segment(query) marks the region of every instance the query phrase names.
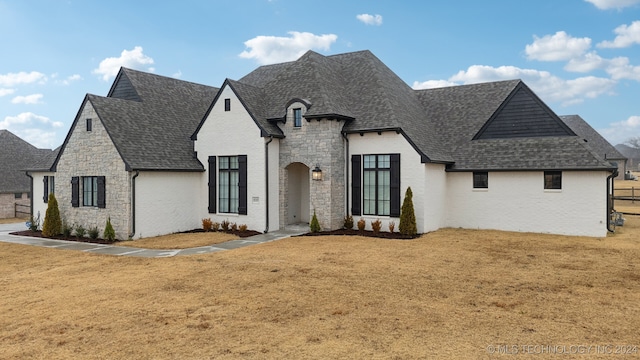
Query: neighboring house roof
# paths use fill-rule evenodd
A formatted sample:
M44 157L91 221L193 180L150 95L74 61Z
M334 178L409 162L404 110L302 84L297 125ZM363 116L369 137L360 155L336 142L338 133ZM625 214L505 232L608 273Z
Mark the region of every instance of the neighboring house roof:
M20 138L7 130L0 130L0 193L7 193L30 192L30 180L26 175L26 170L37 166L40 161L51 156L53 152L49 149L39 149Z
M589 146L599 155L608 160L626 160L626 156L622 154L611 144L605 139L582 118L578 115L566 115L560 117L578 136L586 140Z
M620 152L620 153L628 159L628 166L634 170L638 169L638 165L640 162L640 150L632 147L625 144L619 144L614 147Z
M203 167L194 155L191 135L219 89L194 83L125 68L121 68L107 97L87 94L62 148L62 153L75 126L86 102L91 103L129 171L136 170L157 170L186 171L203 170Z

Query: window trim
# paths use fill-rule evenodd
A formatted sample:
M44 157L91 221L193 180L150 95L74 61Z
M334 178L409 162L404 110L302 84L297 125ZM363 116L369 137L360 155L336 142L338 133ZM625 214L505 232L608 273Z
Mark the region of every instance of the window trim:
M562 189L562 171L553 170L555 171L544 171L543 176L543 184L544 190L558 191ZM551 178L547 181L548 176Z
M473 189L476 190L488 190L489 186L488 181L488 172L486 171L474 171L472 175L473 179ZM485 178L481 178L482 175Z

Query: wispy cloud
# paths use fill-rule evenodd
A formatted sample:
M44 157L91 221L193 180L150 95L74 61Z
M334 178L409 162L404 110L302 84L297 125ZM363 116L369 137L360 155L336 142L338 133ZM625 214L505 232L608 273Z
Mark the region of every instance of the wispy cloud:
M532 60L547 61L559 61L568 60L579 56L585 53L591 46L591 39L586 37L584 38L576 38L569 35L563 31L559 31L552 35L547 35L540 38L534 35L534 43L526 45L525 50L528 59Z
M38 104L43 97L43 94L30 94L32 95L22 96L17 96L15 97L10 101L14 104Z
M640 4L640 0L584 0L587 2L591 3L601 10L614 9L620 9L638 4Z
M46 76L42 73L34 71L29 72L24 72L14 73L0 74L0 86L8 87L12 87L17 85L34 83L38 82L42 82L46 81Z
M140 70L153 71L155 70L151 67L146 66L153 64L154 60L150 57L144 54L142 46L137 46L130 50L122 50L120 57L110 57L101 61L97 69L92 70L94 74L101 75L103 80L106 81L116 76L121 66Z
M622 25L616 28L614 31L617 35L613 41L604 41L596 45L601 48L624 48L629 47L635 44L640 44L640 21L635 21L628 25Z
M12 94L15 92L15 89L5 88L0 88L0 97L1 97Z
M615 145L623 143L636 134L640 134L640 116L631 116L625 120L620 121L611 123L608 128L596 130L611 143Z
M368 25L373 25L378 26L382 25L383 21L383 17L382 16L378 14L374 15L366 14L360 14L356 16L358 20Z
M331 34L316 35L311 33L292 31L288 33L291 37L264 36L258 36L243 43L248 49L239 54L240 58L254 59L260 64L264 65L295 60L304 54L307 50L329 50L331 46L337 39L337 35Z

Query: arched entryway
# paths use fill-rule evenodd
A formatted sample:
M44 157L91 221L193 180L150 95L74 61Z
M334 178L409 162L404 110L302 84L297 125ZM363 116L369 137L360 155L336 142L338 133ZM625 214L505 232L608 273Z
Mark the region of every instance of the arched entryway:
M310 168L303 164L298 162L289 164L286 168L287 172L287 183L284 191L287 192L287 213L286 217L287 225L291 224L308 223L310 218L310 181L309 176Z

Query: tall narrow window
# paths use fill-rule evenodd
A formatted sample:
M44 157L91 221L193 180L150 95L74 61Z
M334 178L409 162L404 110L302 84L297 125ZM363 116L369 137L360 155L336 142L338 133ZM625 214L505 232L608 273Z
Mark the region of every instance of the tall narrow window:
M391 195L391 176L390 155L365 155L363 163L363 213L366 215L390 215Z
M545 171L544 174L544 189L562 189L562 172L560 171Z
M87 118L86 121L86 131L90 132L91 130L92 132L92 120L91 118Z
M49 194L54 194L55 184L55 177L53 176L44 176L43 179L44 186L44 190L43 199L44 203L48 203Z
M230 100L231 100L230 98L226 98L225 100L224 98L224 105L225 109L223 109L227 112L231 110L230 107L231 109L231 104Z
M219 159L219 211L222 213L238 213L239 197L239 167L238 156L221 156Z
M98 203L98 177L94 176L91 176L82 178L83 182L83 192L82 190L83 198L83 206L92 206L97 207Z
M488 187L488 172L473 172L473 188L478 189L487 189Z
M294 127L301 127L302 125L302 113L300 108L296 108L298 109L293 109L294 125Z

